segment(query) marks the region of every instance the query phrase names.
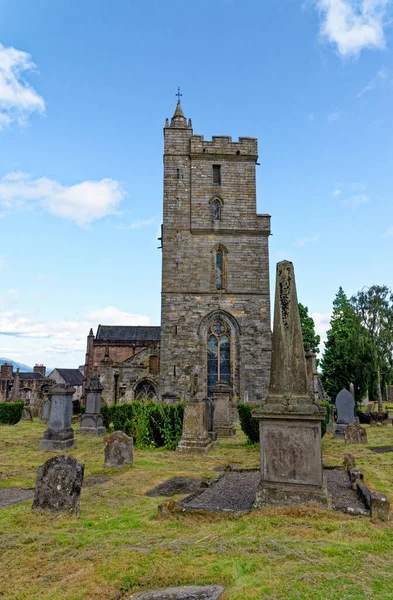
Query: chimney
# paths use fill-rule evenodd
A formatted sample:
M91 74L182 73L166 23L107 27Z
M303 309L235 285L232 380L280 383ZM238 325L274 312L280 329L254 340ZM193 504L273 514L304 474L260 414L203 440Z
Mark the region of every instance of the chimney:
M8 380L13 379L13 367L11 363L5 363L1 365L0 375L0 379L4 380Z
M46 368L44 365L40 364L35 364L34 369L34 373L41 373L45 378L46 374Z

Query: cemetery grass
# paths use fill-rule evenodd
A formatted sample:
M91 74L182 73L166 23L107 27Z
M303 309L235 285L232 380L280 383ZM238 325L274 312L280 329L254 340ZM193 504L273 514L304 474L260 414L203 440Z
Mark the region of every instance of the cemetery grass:
M194 459L163 450L135 450L135 467L109 470L103 468L103 440L78 435L77 448L70 454L85 464L85 481L93 483L82 490L80 519L31 511L31 500L0 509L0 598L10 600L86 600L113 600L127 597L139 590L179 585L221 584L225 587L224 600L264 599L269 600L362 600L371 599L390 600L393 596L393 527L391 522L373 522L367 517L354 517L308 505L260 510L242 515L183 513L158 518L157 504L166 499L144 496L148 490L174 476L215 478L218 474L213 468L230 463L239 463L242 468L259 467L259 448L246 446L243 434L238 430L236 439L223 441L204 457ZM22 422L15 426L1 426L0 489L11 487L34 487L37 468L54 454L38 451L38 442L46 426L36 423ZM393 453L375 454L366 446L345 447L344 442L327 434L323 440L325 464L340 465L346 452L353 452L370 488L385 492L393 501ZM393 445L393 427L367 427L369 446Z

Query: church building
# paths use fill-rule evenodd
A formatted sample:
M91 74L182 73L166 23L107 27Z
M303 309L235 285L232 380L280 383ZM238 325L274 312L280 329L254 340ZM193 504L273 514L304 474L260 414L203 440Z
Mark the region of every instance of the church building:
M216 382L226 382L231 388L234 402L259 402L267 396L270 370L271 340L268 240L270 233L270 216L256 213L256 167L258 156L257 139L242 136L237 143L227 136L214 136L210 142L193 133L191 119L186 120L179 100L170 123L167 119L164 129L164 184L162 242L162 282L161 327L132 327L99 325L96 337L91 330L88 339L84 377L89 378L96 363L104 386L103 398L109 403L149 398L170 402L188 399L192 375L198 374L200 397L211 396Z

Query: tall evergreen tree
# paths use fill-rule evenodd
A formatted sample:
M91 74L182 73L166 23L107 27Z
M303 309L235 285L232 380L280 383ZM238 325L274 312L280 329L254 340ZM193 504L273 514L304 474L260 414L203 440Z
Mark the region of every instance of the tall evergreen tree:
M315 329L315 325L314 321L312 317L308 315L308 308L304 306L300 303L298 303L301 324L303 341L304 349L307 350L310 346L311 351L317 354L320 352L319 348L320 340L320 336L316 334Z
M370 376L369 359L369 343L363 334L361 324L357 314L347 297L341 286L333 302L333 311L327 336L324 355L321 362L321 366L323 371L322 380L325 390L333 400L342 388L348 388L350 383L354 383L356 399L360 401L367 391Z
M351 298L351 302L359 319L370 349L370 365L376 382L378 405L378 410L382 412L382 387L383 381L388 381L391 376L393 365L393 293L388 287L375 285L362 290L355 296Z

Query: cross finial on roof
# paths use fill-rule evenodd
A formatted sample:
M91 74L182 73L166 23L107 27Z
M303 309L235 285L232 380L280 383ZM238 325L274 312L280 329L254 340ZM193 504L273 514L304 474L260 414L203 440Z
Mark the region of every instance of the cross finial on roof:
M180 92L180 87L178 87L178 90L176 94L174 95L176 95L178 99L178 103L180 103L180 97L182 97L182 94Z

